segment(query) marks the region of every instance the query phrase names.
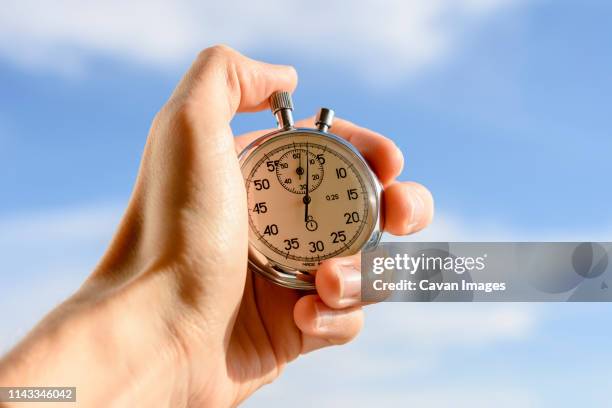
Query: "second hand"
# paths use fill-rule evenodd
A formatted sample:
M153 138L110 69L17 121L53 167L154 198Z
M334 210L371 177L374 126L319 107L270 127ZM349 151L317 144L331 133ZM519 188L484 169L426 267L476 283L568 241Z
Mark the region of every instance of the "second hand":
M305 217L304 222L308 223L308 209L310 201L309 190L309 155L308 144L306 141L306 190L305 195L303 201L305 205Z

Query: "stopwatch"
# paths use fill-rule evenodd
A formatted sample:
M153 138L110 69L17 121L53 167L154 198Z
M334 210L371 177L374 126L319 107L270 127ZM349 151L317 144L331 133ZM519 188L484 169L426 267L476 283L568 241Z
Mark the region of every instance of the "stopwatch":
M315 118L315 128L295 128L292 114L293 106L290 93L281 90L270 97L270 107L277 121L278 129L255 140L240 153L239 160L247 194L249 230L249 266L276 284L293 289L313 289L316 270L321 262L332 257L352 255L377 245L381 236L381 201L382 187L376 176L360 153L347 140L330 133L334 116L333 110L322 107Z

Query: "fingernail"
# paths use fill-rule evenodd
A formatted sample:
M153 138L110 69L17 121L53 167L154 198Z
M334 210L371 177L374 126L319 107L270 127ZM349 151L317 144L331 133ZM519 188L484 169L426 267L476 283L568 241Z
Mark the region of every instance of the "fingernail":
M408 224L406 228L408 232L412 232L417 226L420 222L423 216L424 212L424 203L422 198L420 194L416 192L410 196L411 204L411 213L410 218L407 224Z
M321 301L315 301L314 306L315 304L315 311L316 315L315 324L315 329L319 332L325 332L329 330L331 325L333 321L333 311L328 309Z
M359 269L354 264L350 263L351 264L342 264L338 265L338 271L342 283L341 286L341 302L344 304L351 304L358 303L361 299L361 274Z

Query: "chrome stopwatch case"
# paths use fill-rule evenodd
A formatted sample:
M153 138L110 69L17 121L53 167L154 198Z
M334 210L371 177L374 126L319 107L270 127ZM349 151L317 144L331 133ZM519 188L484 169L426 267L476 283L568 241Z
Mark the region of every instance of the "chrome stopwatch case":
M287 92L277 92L270 97L271 108L277 120L279 129L258 139L245 148L239 157L248 200L249 242L249 263L251 268L277 284L294 289L314 289L314 278L317 267L324 260L338 256L348 256L377 245L381 235L381 200L382 188L377 178L359 152L347 141L330 133L334 114L330 109L321 109L316 118L316 128L296 128L293 121L291 95Z

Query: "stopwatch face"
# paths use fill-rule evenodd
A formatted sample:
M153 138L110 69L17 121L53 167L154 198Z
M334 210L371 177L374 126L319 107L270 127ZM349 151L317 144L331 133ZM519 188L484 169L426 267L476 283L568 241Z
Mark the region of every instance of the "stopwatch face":
M357 253L369 239L378 222L378 209L379 201L376 180L365 162L351 146L334 136L306 130L293 130L270 137L242 158L242 171L248 198L250 244L274 264L290 270L307 271L314 270L322 260L338 256L346 256Z

